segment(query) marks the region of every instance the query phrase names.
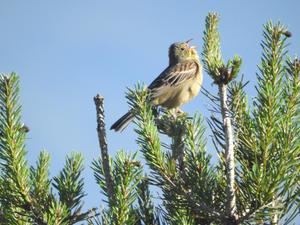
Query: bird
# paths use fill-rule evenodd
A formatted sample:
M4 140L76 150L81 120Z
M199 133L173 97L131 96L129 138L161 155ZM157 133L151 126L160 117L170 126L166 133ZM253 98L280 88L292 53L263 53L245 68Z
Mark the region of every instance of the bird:
M202 66L195 46L190 46L189 43L192 39L187 40L189 41L180 42L176 42L170 45L168 53L169 61L168 67L164 70L158 76L147 88L149 96L149 100L153 106L160 106L169 110L181 111L179 107L188 102L198 94L201 88L203 77ZM123 131L134 118L133 111L129 111L115 122L110 129L117 131Z

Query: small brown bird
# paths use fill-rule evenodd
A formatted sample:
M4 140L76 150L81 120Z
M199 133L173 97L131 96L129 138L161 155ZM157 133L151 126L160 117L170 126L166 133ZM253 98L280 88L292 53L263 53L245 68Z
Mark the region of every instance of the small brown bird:
M199 93L202 83L203 76L202 75L202 66L201 66L198 54L194 46L189 46L189 41L174 43L169 47L169 65L148 87L149 94L151 103L155 106L161 106L170 109L179 110L179 107L189 101ZM134 117L133 113L129 111L113 124L110 128L116 131L121 131L126 128L128 124L132 121Z

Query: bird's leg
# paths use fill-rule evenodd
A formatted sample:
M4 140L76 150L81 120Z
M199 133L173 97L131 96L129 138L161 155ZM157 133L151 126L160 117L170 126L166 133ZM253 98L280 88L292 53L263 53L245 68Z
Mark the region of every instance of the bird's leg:
M177 108L173 108L169 110L170 113L174 120L176 120L177 116Z
M178 108L174 108L169 110L173 118L176 120L176 119L178 116L183 114L185 112L183 111L179 108L177 107Z
M176 108L176 114L183 114L185 112L179 108Z

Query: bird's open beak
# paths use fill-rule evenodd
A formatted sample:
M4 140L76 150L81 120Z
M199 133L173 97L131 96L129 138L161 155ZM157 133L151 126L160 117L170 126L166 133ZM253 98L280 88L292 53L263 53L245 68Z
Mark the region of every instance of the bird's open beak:
M188 40L184 43L188 43L194 39L192 38Z
M191 46L188 48L192 49L196 49L198 47L196 46ZM187 44L193 40L192 38L188 40L184 43L188 43Z

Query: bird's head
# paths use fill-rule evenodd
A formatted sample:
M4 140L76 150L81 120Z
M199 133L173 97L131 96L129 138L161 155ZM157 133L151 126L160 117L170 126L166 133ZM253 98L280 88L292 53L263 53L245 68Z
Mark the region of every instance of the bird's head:
M177 42L172 44L169 49L169 63L172 64L180 62L185 60L192 59L199 59L198 54L195 48L195 46L190 46L189 43L192 39L189 40L185 42Z

